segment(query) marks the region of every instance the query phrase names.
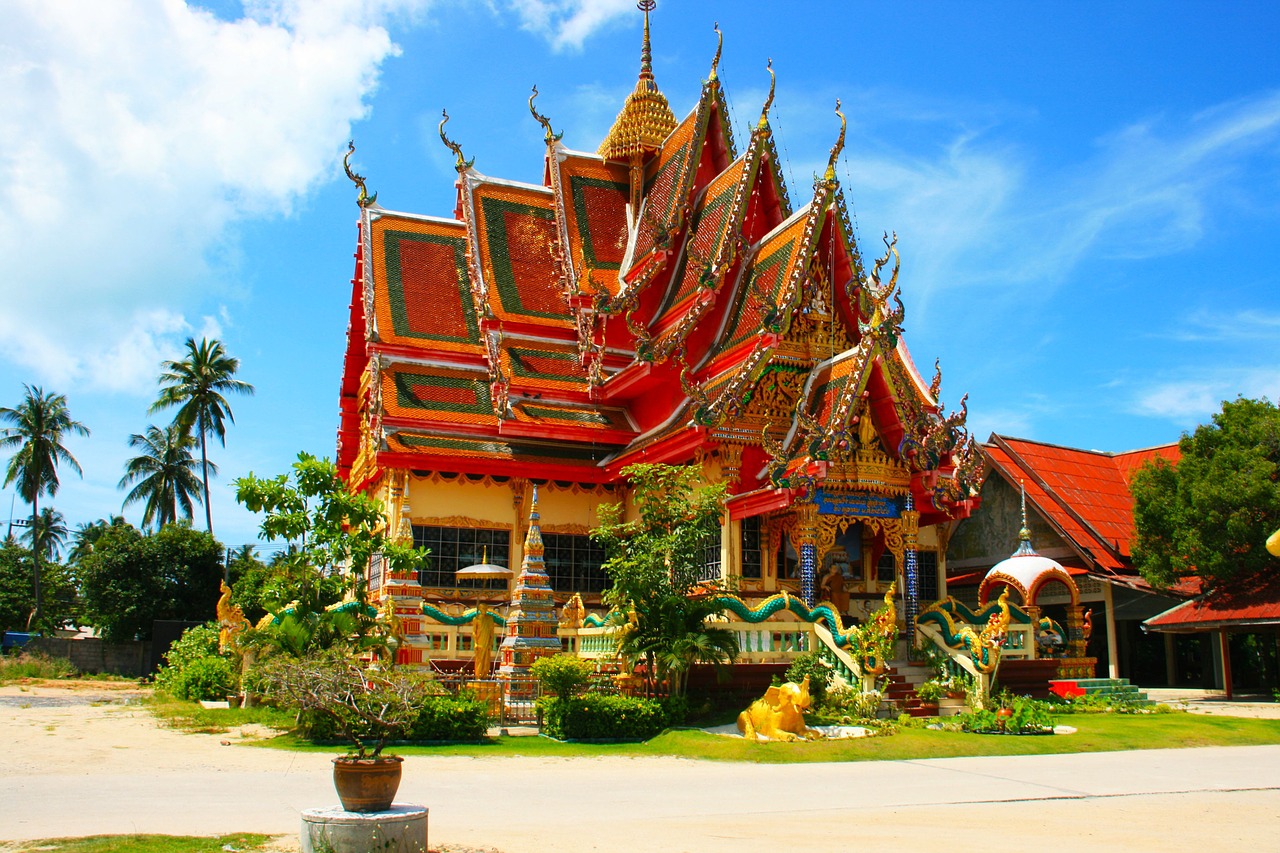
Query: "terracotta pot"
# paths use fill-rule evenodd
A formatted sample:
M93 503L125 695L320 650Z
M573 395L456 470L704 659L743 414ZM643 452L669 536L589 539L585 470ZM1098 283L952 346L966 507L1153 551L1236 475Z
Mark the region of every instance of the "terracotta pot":
M390 809L401 780L403 758L396 756L385 756L372 759L362 759L347 757L334 758L334 784L343 808L350 812L376 812Z
M996 713L998 727L1001 731L1005 730L1008 721L1013 715L1013 709L1001 707Z

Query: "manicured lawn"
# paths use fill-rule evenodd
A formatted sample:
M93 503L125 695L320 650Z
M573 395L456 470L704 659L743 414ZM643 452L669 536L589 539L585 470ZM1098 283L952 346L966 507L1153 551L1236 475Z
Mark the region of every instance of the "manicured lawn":
M220 837L189 837L150 835L112 836L97 836L74 839L50 839L0 846L3 853L19 853L53 851L57 853L219 853L223 851L243 851L249 853L274 849L265 846L270 840L269 836L250 834L234 834Z
M407 756L423 755L588 757L595 756L673 756L699 759L777 763L889 760L998 755L1025 755L1187 747L1280 744L1280 721L1206 716L1176 712L1148 715L1088 714L1061 715L1057 722L1077 728L1075 734L1043 736L995 736L902 727L893 735L852 740L799 743L754 743L695 730L672 730L642 744L563 744L541 737L503 737L480 744L429 746L394 746L390 751ZM342 748L308 745L286 734L257 744L271 748L338 753Z

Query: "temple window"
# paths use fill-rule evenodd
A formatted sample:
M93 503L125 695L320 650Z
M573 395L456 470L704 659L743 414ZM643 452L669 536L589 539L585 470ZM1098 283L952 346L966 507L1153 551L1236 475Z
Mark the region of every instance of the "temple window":
M937 552L932 550L922 550L917 553L917 568L919 600L923 602L932 602L937 600L939 596L938 581L938 565Z
M741 567L741 577L751 579L762 578L763 553L760 516L743 519L740 523Z
M558 534L542 532L545 568L553 589L561 592L598 593L609 586L609 580L601 567L606 557L603 549L586 535L568 534Z
M799 577L799 557L790 540L790 535L783 533L775 558L775 563L778 577L782 579L795 579Z
M413 525L414 546L430 550L427 566L419 570L418 582L424 587L458 587L455 571L485 562L505 567L509 566L510 544L510 530L439 527ZM507 582L500 580L479 582L492 589L504 589Z
M896 561L893 553L886 549L880 556L876 565L876 578L878 584L887 585L894 581L896 577Z
M702 567L698 577L702 581L717 580L721 578L721 544L720 531L718 527L714 531L708 532L704 541L702 550L703 554Z

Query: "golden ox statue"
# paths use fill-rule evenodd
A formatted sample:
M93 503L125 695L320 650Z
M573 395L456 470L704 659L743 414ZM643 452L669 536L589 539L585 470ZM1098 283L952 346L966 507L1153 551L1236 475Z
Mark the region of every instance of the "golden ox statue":
M761 736L780 741L793 741L800 738L809 739L821 738L821 733L806 726L803 714L811 705L808 675L800 683L788 682L780 686L771 686L762 698L757 700L737 718L737 727L747 740L757 740Z

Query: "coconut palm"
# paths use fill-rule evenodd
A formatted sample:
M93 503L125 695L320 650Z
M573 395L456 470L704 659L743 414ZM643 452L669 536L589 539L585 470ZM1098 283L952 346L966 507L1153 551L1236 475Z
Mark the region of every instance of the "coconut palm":
M56 562L67 539L68 530L62 513L47 505L40 512L33 525L29 526L22 536L32 551L38 551L41 557L50 562Z
M124 507L138 502L144 503L143 526L158 529L167 523L176 522L180 512L188 520L193 514L193 501L201 501L201 482L196 473L199 467L192 455L194 439L175 423L164 429L151 425L143 435L130 435L129 446L141 450L141 454L128 460L125 465L126 475L119 481L118 488L132 488L125 497ZM212 463L207 463L210 471L216 475L218 468Z
M11 425L0 429L0 448L17 448L9 461L4 486L16 482L18 493L32 507L31 526L36 528L39 515L39 499L42 495L55 496L59 488L58 463L64 463L82 475L81 466L61 442L67 434L89 436L89 429L71 418L64 395L44 392L41 387L24 385L24 397L17 407L0 407L0 420ZM42 610L42 599L39 549L34 549L33 557L34 608L28 621L28 627L39 622Z
M92 552L97 541L111 525L122 525L126 523L123 516L112 516L108 519L98 519L97 521L78 524L75 531L71 534L72 546L68 556L69 563L77 563Z
M187 352L185 359L164 362L160 381L161 389L157 401L151 408L152 412L178 406L174 422L189 436L193 432L198 435L201 455L202 478L207 530L212 534L212 525L208 483L210 468L207 453L207 439L211 434L225 446L225 421L235 422L232 411L224 395L230 393L252 395L255 390L251 384L235 378L240 361L228 355L220 341L203 338L198 345L193 338L188 338L185 344Z

